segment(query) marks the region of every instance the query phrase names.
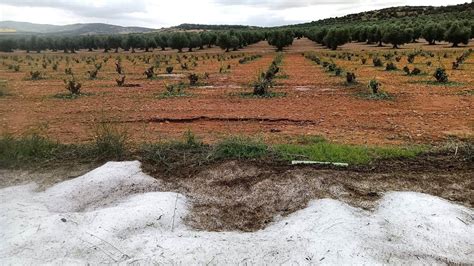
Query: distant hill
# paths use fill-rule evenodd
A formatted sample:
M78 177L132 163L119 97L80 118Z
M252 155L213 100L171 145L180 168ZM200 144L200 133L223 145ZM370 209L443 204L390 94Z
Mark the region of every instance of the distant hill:
M287 25L290 26L299 26L303 27L310 26L317 26L328 25L345 24L363 22L375 22L384 20L420 17L429 17L434 19L446 16L456 17L458 19L472 19L474 16L474 3L466 3L455 5L434 7L436 6L401 6L369 11L346 15L346 16L324 19L307 23L303 23L294 25Z
M140 27L124 27L115 25L100 23L87 23L64 25L63 26L46 24L38 24L26 22L6 21L0 21L0 33L9 33L32 34L50 34L73 35L83 35L106 34L116 34L139 33L155 31L155 29Z
M446 16L450 16L459 19L470 19L474 18L474 3L467 3L455 5L434 7L436 6L403 6L393 7L370 11L351 14L339 17L329 18L319 20L310 22L291 25L271 27L264 27L241 25L219 25L197 24L192 24L186 23L166 29L170 31L177 30L193 30L197 31L202 30L231 30L266 29L288 28L318 26L322 26L369 22L375 22L389 20L419 17L430 18L435 20Z
M263 27L254 26L240 25L218 25L198 24L193 24L185 23L177 26L172 27L171 29L186 30L237 30L258 29Z

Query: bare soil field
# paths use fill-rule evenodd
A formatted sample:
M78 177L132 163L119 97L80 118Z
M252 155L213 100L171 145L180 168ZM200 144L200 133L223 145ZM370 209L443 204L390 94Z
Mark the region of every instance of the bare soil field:
M332 141L344 143L373 145L431 143L453 138L468 139L473 137L474 119L473 111L474 57L470 56L456 71L451 69L452 62L466 50L473 47L472 41L468 47L449 48L447 44L431 46L420 43L410 44L397 49L353 43L342 46L337 52L328 50L302 38L284 51L280 71L272 90L282 96L267 98L242 97L242 92L252 92L252 83L269 65L276 54L273 48L262 42L234 52L226 53L214 48L178 54L189 67L184 70L176 60L177 52L171 51L105 53L82 51L76 54L53 53L1 54L0 79L6 81L8 94L0 99L0 126L3 131L18 135L40 128L51 138L64 143L84 142L92 139L95 125L98 121L111 121L124 127L134 142L153 141L181 136L188 129L206 141L211 142L229 135L259 136L269 142L281 142L298 135L321 135ZM355 71L358 83L354 85L345 85L345 76L335 76L304 57L302 53L312 51L321 58L335 63L346 71ZM54 95L68 92L64 89L65 70L69 66L82 87L83 95L75 99L66 99ZM193 72L201 76L197 86L186 87L182 96L163 97L167 84L189 83L187 76ZM362 92L368 91L367 82L374 77L382 84L382 90L392 97L388 100L374 100L361 97ZM136 83L137 87L118 87L115 80L119 76L115 71L116 57L120 57L128 85ZM438 65L446 68L450 83L438 85L432 75ZM393 61L399 70L385 72L385 67L374 67L371 58L377 55L385 62ZM155 69L155 79L147 79L143 72L158 59L160 66ZM409 77L401 70L405 66L419 68L423 74ZM87 73L99 62L103 64L95 80L90 80ZM407 63L407 53L422 49L426 54L416 56L414 63ZM29 71L39 70L45 79L31 80ZM240 65L240 58L256 54L263 56ZM399 61L383 59L388 52L400 57ZM173 74L166 74L165 66L174 66ZM9 69L8 65L20 65L19 72ZM361 58L367 58L366 64L361 64ZM57 70L51 68L56 62Z
M345 45L336 51L330 51L306 39L300 39L280 54L263 42L229 53L213 48L181 53L165 50L110 53L81 51L72 55L58 52L0 54L0 133L7 133L2 147L11 147L12 152L4 152L0 169L0 197L5 214L0 217L9 245L3 246L1 261L30 263L33 259L48 263L96 263L139 262L178 264L247 262L282 263L293 257L295 263L314 263L307 250L317 250L317 259L333 265L351 261L357 256L362 264L409 262L442 263L470 263L472 250L474 182L473 146L474 132L474 56L470 55L455 70L451 67L453 61L474 46L451 48L446 43L432 46L416 42L400 49L355 43ZM267 97L252 96L254 83L279 55L282 60ZM351 162L343 168L328 164L291 165L292 158L310 159L313 152L332 162ZM112 133L102 144L97 129L102 121L125 130L127 143ZM66 91L65 80L81 82L81 94L73 96ZM445 68L450 82L437 82L433 74L438 67ZM376 98L367 86L374 78L382 85ZM10 138L25 136L36 131L48 138ZM345 73L355 73L357 82L348 84ZM407 75L404 66L421 71L418 75ZM144 72L152 66L154 75L148 79ZM342 72L330 71L323 64L331 64ZM382 66L373 66L376 57L383 61ZM394 63L394 70L385 70L388 62ZM190 84L193 73L198 77L196 84ZM94 68L98 69L97 77L89 78ZM120 77L126 77L124 85L118 85ZM32 78L35 70L40 77ZM117 73L117 63L123 72ZM100 154L101 149L112 153Z

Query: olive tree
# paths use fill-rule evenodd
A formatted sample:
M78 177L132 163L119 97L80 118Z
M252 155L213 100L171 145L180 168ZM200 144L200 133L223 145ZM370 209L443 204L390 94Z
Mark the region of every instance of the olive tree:
M268 38L267 40L269 44L276 47L278 51L282 51L284 47L286 47L292 45L294 39L294 35L293 31L289 30L275 30L277 31L273 31L268 34Z

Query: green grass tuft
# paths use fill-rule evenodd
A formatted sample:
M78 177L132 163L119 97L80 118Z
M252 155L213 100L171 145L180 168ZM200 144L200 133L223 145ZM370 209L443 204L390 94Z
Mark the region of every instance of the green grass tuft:
M128 135L126 131L113 126L108 123L101 123L97 125L94 134L94 143L93 150L95 154L96 158L100 159L115 160L120 160L124 159L127 153L127 149Z
M214 148L212 152L212 156L216 159L250 159L261 158L269 154L269 147L264 143L258 140L253 139L245 137L233 137L224 140L218 143Z
M275 146L277 153L285 160L309 160L329 162L340 162L352 164L366 164L377 158L410 158L415 156L422 152L421 148L388 147L368 147L333 143L317 138L315 142L302 145L296 144L284 144Z
M243 98L254 98L259 99L272 98L285 97L286 95L286 93L282 92L269 92L263 95L255 95L254 93L250 92L241 92L243 93L238 93L237 95ZM234 93L233 95L235 95Z
M394 98L394 96L393 96L388 93L383 91L379 91L378 93L374 94L375 93L365 92L360 92L356 94L356 96L363 99L374 100L393 100Z
M52 96L54 97L52 98L63 99L71 100L76 99L85 96L90 96L94 94L90 93L81 93L77 94L67 93L59 93Z
M9 167L36 163L42 161L52 159L62 147L61 145L37 134L38 133L32 133L34 134L26 135L15 139L12 135L5 134L0 137L0 168L5 167Z

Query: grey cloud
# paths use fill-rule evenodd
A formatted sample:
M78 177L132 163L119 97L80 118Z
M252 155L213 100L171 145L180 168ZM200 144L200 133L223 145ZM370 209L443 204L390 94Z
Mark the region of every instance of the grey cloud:
M245 21L237 23L240 24L246 25L261 26L267 27L276 26L288 25L292 24L301 23L302 21L285 20L282 16L266 14L265 16L260 15L256 15L248 17Z
M324 5L343 5L356 4L360 2L360 0L213 0L213 3L225 6L248 6L265 8L273 10L281 10L289 8L298 8L311 6Z
M0 4L22 7L44 7L61 9L86 18L107 18L116 19L126 17L131 13L140 12L146 12L146 6L144 1L136 0L112 1L97 2L101 5L94 5L89 2L73 0L44 0L40 1L30 0L2 0Z

